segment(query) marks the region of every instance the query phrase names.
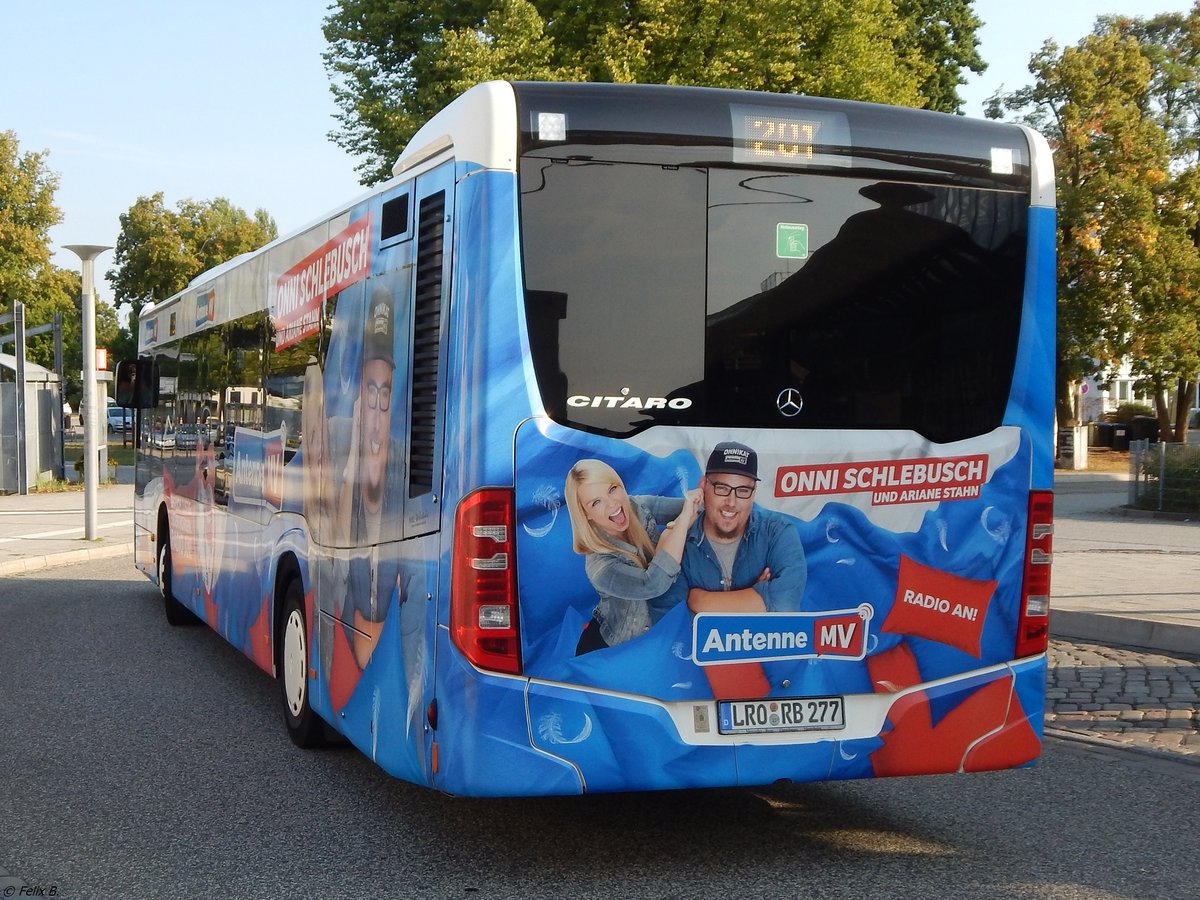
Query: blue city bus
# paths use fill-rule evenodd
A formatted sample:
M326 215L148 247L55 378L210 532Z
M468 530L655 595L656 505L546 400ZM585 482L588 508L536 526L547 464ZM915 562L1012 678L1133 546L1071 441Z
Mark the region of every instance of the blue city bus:
M139 318L139 359L122 365L118 382L137 415L135 563L160 589L170 623L205 622L281 683L285 725L300 747L341 735L392 775L458 795L534 795L744 785L1002 769L1030 764L1041 754L1051 542L1055 232L1053 169L1046 141L1025 127L900 108L799 96L665 86L488 82L468 90L418 131L385 183L312 225L208 272Z

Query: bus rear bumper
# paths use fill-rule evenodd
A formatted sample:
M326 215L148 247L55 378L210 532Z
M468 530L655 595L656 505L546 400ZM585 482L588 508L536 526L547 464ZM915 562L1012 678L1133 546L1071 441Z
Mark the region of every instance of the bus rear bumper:
M722 734L717 700L694 700L663 703L632 696L531 680L526 699L531 743L534 748L567 761L578 770L585 791L621 791L768 784L783 780L801 782L1003 769L1031 763L1040 755L1046 662L1043 655L896 690L845 696L845 726L839 729Z
M739 734L721 733L718 700L700 699L665 702L641 696L555 682L482 672L446 645L448 662L438 692L437 761L431 785L452 794L479 796L527 796L760 785L783 781L804 782L1004 769L1030 764L1040 755L1046 662L1045 654L897 688L903 667L869 664L877 692L845 695L845 726L839 729Z

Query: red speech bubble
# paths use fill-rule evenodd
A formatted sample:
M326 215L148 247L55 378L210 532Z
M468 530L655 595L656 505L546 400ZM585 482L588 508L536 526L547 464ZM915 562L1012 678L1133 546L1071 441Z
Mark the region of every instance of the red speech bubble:
M965 578L920 564L901 554L897 590L893 606L882 626L884 632L916 636L950 645L979 658L982 628L997 582Z

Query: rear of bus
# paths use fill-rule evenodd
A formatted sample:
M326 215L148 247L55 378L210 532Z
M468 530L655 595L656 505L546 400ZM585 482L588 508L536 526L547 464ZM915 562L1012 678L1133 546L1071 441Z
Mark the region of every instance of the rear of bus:
M513 756L529 768L500 780L524 793L699 787L1000 769L1030 763L1040 754L1049 584L1054 313L1054 214L1051 164L1044 140L1025 128L910 110L801 97L644 86L516 84L519 377L531 412L514 430L512 486L470 494L458 505L450 639L479 677L455 682L474 698L438 701L484 730L511 715ZM739 470L753 483L735 561L724 563L713 494L688 538L682 566L658 565L669 587L654 598L603 573L635 544L628 520L639 519L651 544L661 540L689 492ZM569 472L600 470L628 501L615 531L588 522ZM704 566L725 564L722 588L760 592L766 611L689 607L689 578ZM445 788L489 793L485 778L445 772Z

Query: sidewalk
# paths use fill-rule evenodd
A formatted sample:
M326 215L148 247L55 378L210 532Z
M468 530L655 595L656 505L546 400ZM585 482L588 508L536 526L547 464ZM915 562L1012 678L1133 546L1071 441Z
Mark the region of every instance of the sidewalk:
M1129 481L1126 473L1096 473L1056 470L1055 523L1051 596L1051 634L1056 637L1143 647L1162 652L1200 655L1200 521L1164 519L1149 513L1127 509Z
M134 489L132 484L101 485L97 493L97 521L96 540L85 540L85 496L83 490L21 495L0 495L0 578L36 571L50 567L127 555L132 568L133 542L133 509Z
M1142 647L1163 652L1200 655L1200 522L1162 520L1120 508L1128 500L1128 480L1125 474L1056 471L1054 558L1052 574L1051 632L1053 637ZM48 567L124 555L132 559L133 485L119 484L99 488L97 541L84 541L84 493L80 491L25 495L0 495L0 577L36 571Z

